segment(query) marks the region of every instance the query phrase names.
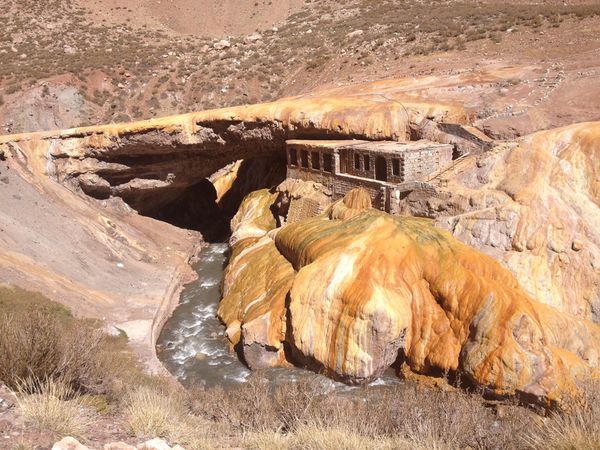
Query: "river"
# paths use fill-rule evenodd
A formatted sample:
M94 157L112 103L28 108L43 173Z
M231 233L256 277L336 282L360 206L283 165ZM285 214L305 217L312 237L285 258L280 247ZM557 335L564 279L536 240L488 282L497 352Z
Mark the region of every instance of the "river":
M223 243L216 243L203 249L197 263L193 266L199 276L197 280L185 286L180 298L180 303L161 331L157 344L158 357L170 372L181 381L184 386L202 386L207 388L219 386L227 389L245 382L250 374L249 369L240 361L235 353L229 351L229 345L224 335L224 327L216 316L220 295L220 287L229 252L228 245ZM272 368L260 373L274 383L302 380L320 384L324 390L350 390L354 388L332 380L326 377L306 370L296 369ZM400 381L392 372L371 383L371 385L386 385L395 384Z

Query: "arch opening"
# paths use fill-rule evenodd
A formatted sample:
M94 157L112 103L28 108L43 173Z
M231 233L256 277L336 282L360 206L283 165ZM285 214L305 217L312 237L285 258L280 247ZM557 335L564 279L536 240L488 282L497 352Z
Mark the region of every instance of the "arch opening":
M388 180L387 173L387 162L385 158L381 156L377 156L375 162L375 171L376 179L380 181L386 181Z

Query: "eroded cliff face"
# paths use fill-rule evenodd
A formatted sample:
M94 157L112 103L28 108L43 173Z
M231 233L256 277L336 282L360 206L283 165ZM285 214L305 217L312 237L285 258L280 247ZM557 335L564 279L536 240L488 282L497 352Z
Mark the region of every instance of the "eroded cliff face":
M499 394L523 393L545 401L559 400L564 394L576 392L574 380L587 376L597 376L600 345L600 327L590 321L582 320L536 301L519 284L515 277L492 258L460 242L425 219L394 217L369 208L368 193L353 192L343 201L332 206L327 213L270 231L271 226L263 227L263 234L234 244L234 253L227 271L219 315L227 325L229 338L243 353L252 368L295 362L352 383L372 380L395 362L406 364L415 373L435 375L447 371L463 374L475 384L487 387ZM265 192L259 195L266 204L270 200ZM257 200L248 198L246 207Z
M533 298L566 312L598 322L600 318L600 232L598 228L600 221L599 173L600 169L600 123L586 123L534 134L518 143L499 145L490 152L467 158L445 173L437 181L438 196L434 198L420 198L416 195L410 195L405 199L406 213L429 216L436 219L437 224L448 229L460 240L492 256L512 271L523 287Z
M437 123L448 122L462 125L468 122L468 114L460 104L453 102L421 102L406 94L404 84L399 82L383 88L376 84L359 92L338 92L321 95L289 98L270 103L207 111L134 123L109 125L41 133L18 135L0 138L0 147L10 147L27 155L39 171L77 191L99 199L121 197L136 210L151 216L175 202L190 189L217 171L235 161L262 158L278 159L281 167L285 165L284 147L286 139L305 137L327 138L410 139L413 135L432 131Z

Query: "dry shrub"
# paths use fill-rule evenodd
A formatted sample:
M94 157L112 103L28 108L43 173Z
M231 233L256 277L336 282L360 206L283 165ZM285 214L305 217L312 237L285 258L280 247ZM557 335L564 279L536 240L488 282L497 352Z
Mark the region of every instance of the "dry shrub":
M600 448L600 384L596 382L584 384L583 389L585 396L584 401L574 402L575 406L571 409L566 411L553 413L548 417L540 420L526 438L531 449L578 450L596 450Z
M92 417L83 400L67 383L50 379L41 381L30 378L26 381L19 382L17 394L20 411L26 421L41 429L51 432L57 437L72 436L79 438L84 438L89 427L93 422Z
M191 389L192 410L196 415L215 422L227 424L243 432L273 430L278 430L283 427L283 423L278 414L269 382L265 380L258 374L254 373L247 382L239 387L226 391L220 387L205 390Z
M249 433L244 436L244 447L248 450L270 450L274 449L283 450L290 450L291 448L289 436L288 436L276 431L264 430L266 431Z
M270 431L251 433L245 436L244 443L249 450L271 450L275 449L282 450L445 450L450 448L433 439L427 438L416 441L400 436L373 436L363 435L358 431L349 427L332 427L325 425L314 425L301 424L292 431L286 434Z
M347 396L344 392L325 394L316 386L306 382L282 384L274 388L259 376L253 376L246 385L227 391L220 389L192 392L194 413L203 417L249 434L254 448L268 448L260 442L280 439L272 433L287 435L286 445L291 445L293 436L308 427L318 430L352 430L359 442L371 439L381 442L393 442L392 448L408 443L413 448L476 448L501 449L522 448L524 444L521 437L530 429L534 416L532 412L514 405L502 405L502 410L506 412L500 417L482 401L481 396L458 391L447 392L425 388L408 383L394 387L372 388L362 388Z
M325 426L309 425L301 425L288 434L282 434L278 432L268 431L248 434L244 440L245 447L249 450L271 450L275 449L282 450L438 450L442 447L414 445L403 438L375 437L364 436L349 428L334 428Z
M98 329L98 323L75 319L67 308L46 298L39 294L8 286L0 286L0 370L0 380L13 390L18 388L21 381L29 378L41 380L56 380L67 384L78 393L107 395L110 400L121 398L132 384L145 383L151 378L142 371L132 351L128 348L126 335L116 336L107 336Z
M188 411L186 399L181 393L173 391L167 392L151 387L143 386L137 388L127 396L125 411L127 424L134 435L145 438L160 437L167 439L172 443L182 444L187 448L200 450L212 448L209 444L207 437L209 433L209 424L200 418L192 416Z
M290 448L296 450L414 450L440 450L445 449L434 442L412 443L404 438L397 436L393 437L367 436L361 434L355 429L348 427L333 427L309 425L299 425L290 436L291 443Z
M0 380L14 390L21 380L29 378L61 380L82 391L94 391L102 382L102 373L99 360L96 356L99 352L102 336L99 331L78 324L73 319L69 320L57 317L46 312L34 311L28 314L16 313L0 314L0 360L4 362L0 367Z

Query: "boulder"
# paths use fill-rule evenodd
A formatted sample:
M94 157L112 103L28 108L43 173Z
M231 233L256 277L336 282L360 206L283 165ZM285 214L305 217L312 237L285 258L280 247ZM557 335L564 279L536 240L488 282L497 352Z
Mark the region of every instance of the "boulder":
M172 447L164 440L159 438L155 438L137 446L138 450L172 450Z
M52 450L90 450L89 448L83 445L73 437L66 437L53 445Z
M231 47L231 43L227 40L223 39L213 44L213 48L217 50L222 50L226 48L230 48Z
M260 33L256 32L252 34L247 36L244 38L244 42L247 44L249 44L262 40L262 37Z

